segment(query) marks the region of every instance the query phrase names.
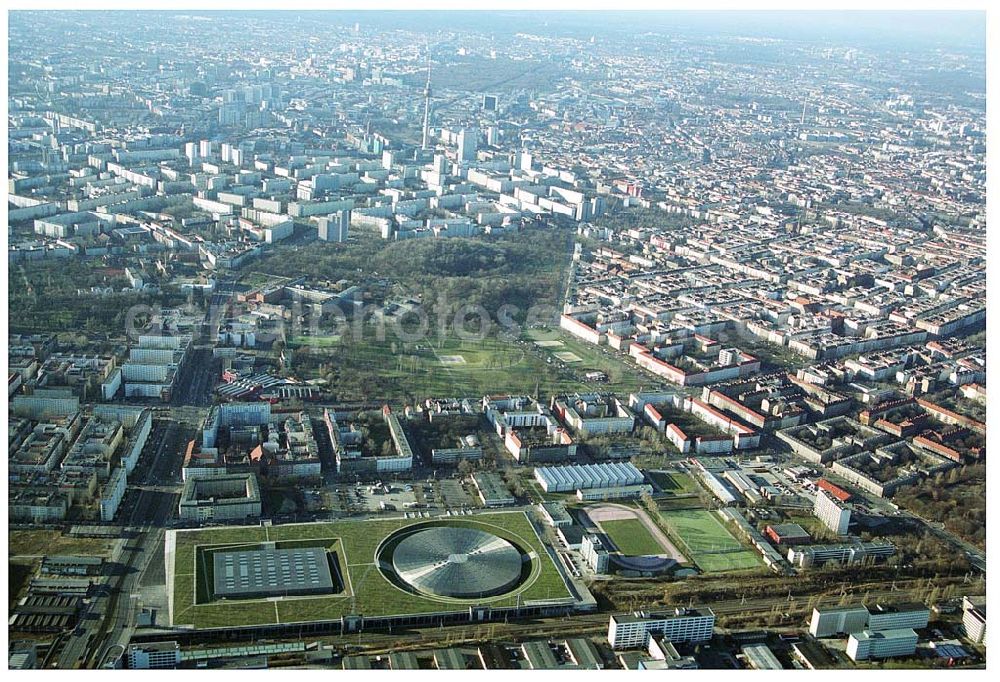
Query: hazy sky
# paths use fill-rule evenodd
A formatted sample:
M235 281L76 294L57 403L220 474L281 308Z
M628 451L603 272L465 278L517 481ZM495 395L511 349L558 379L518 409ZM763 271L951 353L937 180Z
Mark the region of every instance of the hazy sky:
M488 11L483 12L428 11L422 12L365 12L353 11L333 13L340 22L349 19L396 28L447 28L476 29L490 32L521 31L589 33L663 31L692 32L700 34L753 35L814 41L828 39L832 41L876 46L880 44L947 45L984 50L986 37L985 11L852 11L719 11L613 12L555 12Z
M416 31L469 30L500 35L519 32L584 37L614 34L618 38L653 32L667 35L768 37L840 46L855 46L867 48L926 48L941 47L985 54L986 32L986 14L982 11L769 11L765 10L743 11L722 10L708 11L538 11L368 11L354 10L332 11L192 10L164 10L157 12L127 12L143 23L160 21L155 17L181 14L220 17L238 15L251 16L271 21L349 24L357 23L386 29L407 29ZM21 12L14 11L9 14L13 26Z

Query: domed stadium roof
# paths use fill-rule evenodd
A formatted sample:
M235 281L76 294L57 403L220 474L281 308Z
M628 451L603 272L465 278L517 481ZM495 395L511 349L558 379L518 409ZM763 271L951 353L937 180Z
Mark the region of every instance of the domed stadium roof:
M458 526L437 526L415 532L403 539L392 552L392 565L398 577L415 590L423 593L454 598L474 598L501 594L516 586L520 579L523 559L519 550L510 542L486 531Z

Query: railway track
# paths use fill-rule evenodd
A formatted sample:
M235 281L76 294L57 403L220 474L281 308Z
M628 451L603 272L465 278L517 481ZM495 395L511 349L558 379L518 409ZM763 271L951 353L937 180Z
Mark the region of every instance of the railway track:
M469 645L488 640L517 642L522 640L558 637L589 636L606 634L611 612L601 612L522 622L495 623L363 633L333 638L323 638L323 642L355 652L376 655L401 651L417 651L435 647ZM843 597L849 602L856 603L863 600L870 603L884 599L901 600L919 599L919 592L924 586L885 588L858 585L840 592L836 590L807 595L777 596L752 599L734 599L709 603L712 610L726 622L725 627L738 626L742 622L755 622L762 615L775 614L786 626L798 623L803 628L815 602L829 605L838 601ZM672 606L661 606L651 610L667 610Z

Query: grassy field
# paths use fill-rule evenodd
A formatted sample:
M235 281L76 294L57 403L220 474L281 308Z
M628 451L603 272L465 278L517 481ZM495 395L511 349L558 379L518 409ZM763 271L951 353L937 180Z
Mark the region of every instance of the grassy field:
M468 608L470 601L430 598L404 591L385 578L376 565L376 551L383 540L396 530L428 521L424 519L388 519L279 526L203 530L177 533L173 603L175 624L189 624L203 628L334 619L351 614L373 616L441 611ZM214 548L224 545L258 543L264 541L288 542L296 540L316 540L318 544L334 548L342 569L345 588L342 592L326 596L291 597L278 600L265 599L196 603L199 549ZM478 601L496 606L513 606L520 599L522 604L537 600L570 598L570 592L523 512L485 514L455 519L450 522L485 529L512 540L536 555L531 574L514 593Z
M647 472L647 476L651 479L656 486L666 494L673 496L686 496L697 495L699 488L696 482L688 474L679 472L671 471L655 470Z
M604 372L608 377L608 382L600 384L584 384L591 390L598 387L621 391L635 391L642 387L648 387L661 382L637 367L628 363L624 355L605 346L599 347L581 340L557 328L538 328L525 330L525 337L533 343L562 342L560 346L538 346L542 350L551 355L558 353L571 353L579 357L582 362L575 362L570 366L572 371L581 375L588 371L598 370Z
M711 512L704 510L689 510L661 512L661 518L673 535L681 541L688 556L706 573L737 571L757 568L762 564L754 552L744 548Z
M480 396L493 393L535 394L536 387L543 393L581 390L584 385L547 364L515 342L496 338L465 340L453 336L416 342L400 341L389 332L380 340L373 329L367 329L362 340L355 340L344 334L338 342L324 340L316 346L303 345L310 350L314 361L333 367L336 375L329 377L341 400L365 400L374 397L390 400L421 399L434 396ZM307 341L299 337L296 342Z
M665 550L638 519L624 519L618 520L601 521L600 525L619 551L623 554L630 556L653 555L662 554Z
M15 530L10 532L8 538L9 543L8 552L9 556L33 556L66 554L110 557L115 545L118 540L110 539L79 537L72 537L57 530L38 530Z

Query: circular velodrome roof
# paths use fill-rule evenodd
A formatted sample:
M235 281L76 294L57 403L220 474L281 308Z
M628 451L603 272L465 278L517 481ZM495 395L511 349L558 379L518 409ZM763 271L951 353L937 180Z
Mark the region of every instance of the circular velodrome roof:
M458 598L473 598L501 594L516 586L520 579L523 559L521 553L512 543L489 532L466 527L440 526L418 531L402 540L392 552L393 568L400 579L419 592L440 596Z

